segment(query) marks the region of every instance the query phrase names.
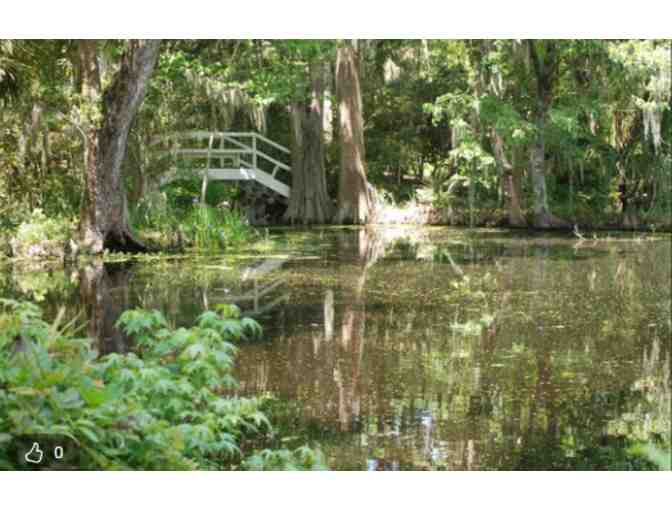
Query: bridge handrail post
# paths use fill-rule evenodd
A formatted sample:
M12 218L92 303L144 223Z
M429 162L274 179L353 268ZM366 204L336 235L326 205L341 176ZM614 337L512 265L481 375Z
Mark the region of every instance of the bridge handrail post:
M214 139L214 133L212 133L209 138L207 157L207 162L205 171L203 176L201 194L201 204L205 204L206 198L207 188L209 176L209 172L211 165L211 155L212 147Z
M252 140L252 163L253 167L255 170L258 168L257 163L257 138L256 133L253 133Z
M219 136L219 149L222 150L224 149L225 145L224 137L224 133L220 131ZM224 160L223 153L220 153L219 162L219 167L222 168L224 167Z

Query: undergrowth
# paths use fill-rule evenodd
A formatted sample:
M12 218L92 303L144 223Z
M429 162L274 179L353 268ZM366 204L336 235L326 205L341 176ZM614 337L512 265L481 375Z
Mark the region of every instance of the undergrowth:
M195 203L185 207L174 207L159 194L154 194L138 205L132 216L134 227L146 237L153 239L162 245L177 245L181 247L192 247L200 251L218 251L240 246L257 238L258 234L239 211Z
M41 310L35 304L2 299L0 303L0 469L14 469L22 467L15 450L22 438L38 435L61 436L73 442L78 452L76 464L58 468L97 469L287 469L312 469L324 467L320 453L304 447L291 451L243 452L240 447L242 439L263 437L273 432L270 421L261 409L263 399L231 396L237 382L233 376L233 365L237 348L234 342L261 334L260 326L251 319L241 319L235 307L223 306L218 310L203 313L192 328L172 329L159 311L127 310L117 324L136 341L136 353L97 356L92 339L77 337L73 323L61 324L62 313L51 325L42 320Z

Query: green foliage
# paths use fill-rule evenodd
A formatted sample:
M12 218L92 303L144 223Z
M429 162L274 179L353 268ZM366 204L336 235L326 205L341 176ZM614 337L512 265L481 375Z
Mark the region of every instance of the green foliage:
M69 221L60 217L54 218L47 217L41 209L35 209L27 220L20 224L10 242L14 257L49 258L63 258L66 243L71 237L74 230L74 221Z
M258 471L267 471L288 470L293 471L314 470L323 470L327 469L326 461L323 455L320 451L305 446L292 450L285 449L279 450L264 450L249 457L243 464L244 469Z
M669 202L668 194L656 192L668 184L666 172L657 171L669 150L661 131L665 112L669 105L669 44L664 41L538 41L534 43L537 54L553 71L547 113L541 134L538 130L537 78L527 55L526 43L514 41L465 41L461 73L465 80L461 86L445 85L449 93L438 94L424 109L438 123L449 122L453 127L452 151L456 149L455 134L462 140L465 134L486 153L494 155L492 133L496 132L503 142L504 153L509 163L525 172L528 168L527 148L537 135L544 137L547 166L546 179L552 209L561 217L592 225L619 224L621 220L619 196L616 188L621 175L627 175L628 190L637 187L628 204L641 216L647 216L649 210L658 210L647 223L669 224L660 214ZM495 185L478 191L478 199L503 199ZM435 173L442 185L456 171L449 163ZM527 180L522 180L523 196L530 202L532 197ZM493 174L493 183L500 179Z
M222 249L233 246L238 246L254 238L255 233L237 210L226 211L209 206L196 205L185 218L184 229L196 248L203 250L213 250Z
M14 43L10 40L4 40L0 42L0 104L3 106L19 96L20 92L22 78L21 73L21 66L14 57Z
M672 471L672 449L668 448L667 451L657 445L650 443L645 444L638 444L634 449L634 453L644 456L647 460L655 465L659 470Z
M531 141L534 128L532 124L523 116L517 111L514 105L494 95L485 95L480 102L480 114L481 118L486 124L491 126L501 135L515 145L522 145Z
M473 209L477 188L482 188L487 193L496 187L497 177L494 158L484 147L478 130L473 121L477 116L488 117L482 114L482 99L475 96L459 92L455 93L451 92L438 97L434 103L425 105L425 110L432 115L435 123L448 117L452 132L452 148L443 164L437 165L432 174L432 181L440 201L442 193L453 194L462 187L469 191L469 207L473 225ZM508 115L506 127L510 130L517 125L515 117L511 109L503 108ZM489 115L493 117L493 106L491 101Z
M148 230L166 232L176 229L179 225L179 217L171 206L167 193L155 192L144 196L134 208L131 217L132 222L135 227L140 230Z
M31 215L27 208L16 206L16 204L11 204L9 200L6 200L6 196L0 195L1 200L0 203L0 231L13 234L21 223L28 221Z
M216 251L239 246L253 241L259 236L238 210L222 208L194 203L194 194L182 193L183 187L173 188L171 193L155 193L144 198L133 212L133 223L137 229L149 235L158 233L165 238L170 238L179 232L182 237L181 241L202 251ZM189 205L185 207L180 201L184 197L188 197Z
M42 210L38 208L33 211L29 218L18 227L15 238L19 242L23 244L36 244L45 241L52 241L64 243L70 237L73 227L73 222L68 222L61 218L50 218L46 216Z
M69 217L78 214L84 161L81 127L77 106L79 92L76 88L70 41L15 41L4 41L0 50L0 77L4 67L14 79L10 103L4 108L0 139L0 219L11 219L16 226L15 215L19 210L24 212L41 207L47 215L63 215Z
M75 442L81 455L76 468L87 469L213 469L234 466L243 459L240 444L244 437L257 437L271 431L270 422L261 410L262 399L225 396L237 385L232 373L236 347L229 341L260 332L257 324L249 321L223 317L214 312L205 312L192 328L171 329L160 313L135 310L124 312L118 324L136 340L138 350L130 355L110 354L98 359L90 339L73 337L73 324L60 325L60 317L51 325L42 320L40 309L33 304L2 300L0 319L0 429L0 466L12 469L14 460L8 455L13 438L34 434L62 435ZM299 450L293 455L264 453L270 466L293 468L320 460L308 450ZM251 469L260 464L253 460L244 464Z

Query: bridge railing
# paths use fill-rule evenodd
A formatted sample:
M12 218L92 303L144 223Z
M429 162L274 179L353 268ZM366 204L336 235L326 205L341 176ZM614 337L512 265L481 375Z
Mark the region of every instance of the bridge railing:
M290 150L260 134L255 132L224 132L190 131L163 137L163 141L168 140L171 145L170 149L162 151L162 155L171 155L176 165L180 159L189 161L192 170L245 169L262 170L272 177L288 184L291 180Z

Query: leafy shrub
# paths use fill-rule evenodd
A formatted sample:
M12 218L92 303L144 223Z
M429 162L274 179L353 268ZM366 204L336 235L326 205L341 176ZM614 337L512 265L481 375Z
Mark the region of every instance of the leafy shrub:
M16 467L11 444L23 436L41 434L66 436L76 444L81 456L75 468L86 469L212 469L235 466L244 459L239 445L245 436L257 436L271 431L270 423L260 408L262 399L225 396L236 384L232 371L236 348L229 340L259 334L260 328L254 321L210 312L203 313L193 328L171 329L160 312L126 311L119 320L119 326L136 339L137 353L107 355L99 359L90 339L73 337L71 324L60 326L58 319L51 325L42 320L40 308L32 304L1 299L0 328L0 431L0 468L11 469ZM273 466L279 466L284 454L272 454ZM253 468L260 463L252 460L245 466Z
M70 239L73 228L73 222L60 218L48 218L41 209L35 209L28 220L20 224L15 235L10 242L14 256L21 257L62 257L66 243Z
M655 444L650 442L645 444L639 444L634 447L634 453L642 455L650 462L656 466L658 470L672 471L672 451L668 446L667 451Z
M5 195L0 195L0 231L9 232L15 232L19 225L24 222L29 221L31 215L30 210L22 204L20 205L14 203Z
M22 243L38 243L45 240L49 240L65 242L69 238L72 228L72 223L62 218L48 218L41 209L35 209L32 213L28 221L24 222L19 226L15 238Z

